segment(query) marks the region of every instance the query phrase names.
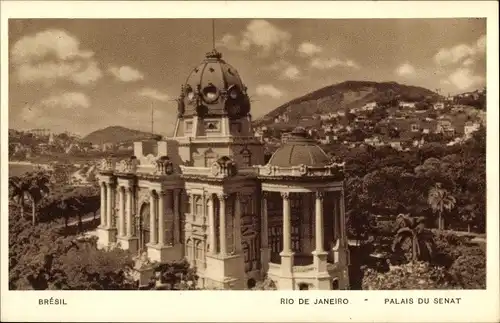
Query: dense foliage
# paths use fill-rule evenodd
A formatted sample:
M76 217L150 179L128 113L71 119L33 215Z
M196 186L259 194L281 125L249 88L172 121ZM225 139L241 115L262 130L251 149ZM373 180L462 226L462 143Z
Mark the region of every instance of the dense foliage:
M70 218L77 218L79 227L81 227L83 215L92 214L95 219L96 214L100 207L100 197L99 189L94 186L90 186L86 187L66 187L56 188L39 203L38 210L40 217L40 221L51 221L59 219L63 219L67 228Z
M337 149L333 152L336 158L346 162L346 202L348 233L353 240L369 236L374 224L369 218L372 215L394 216L400 213L408 213L414 216L424 216L429 225L438 227L441 229L452 228L460 230L473 230L484 233L486 217L486 152L485 129L481 128L471 139L462 145L450 146L433 143L425 145L421 149L413 151L398 151L388 147L375 148L371 147L362 147L349 150Z
M416 262L392 267L388 272L381 273L369 268L365 273L362 285L363 290L380 290L433 289L452 289L453 287L448 280L450 280L449 276L443 268L432 266L424 262Z

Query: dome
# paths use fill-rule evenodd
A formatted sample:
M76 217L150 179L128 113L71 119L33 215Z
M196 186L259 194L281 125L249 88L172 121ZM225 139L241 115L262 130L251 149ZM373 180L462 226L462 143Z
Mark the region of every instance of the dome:
M222 54L214 50L206 54L204 61L193 69L182 88L179 100L179 116L188 116L197 115L202 117L207 116L211 116L228 115L236 118L249 114L250 104L246 89L236 69L222 59Z
M327 155L312 139L308 138L307 132L302 128L296 128L291 134L291 135L287 142L276 151L271 157L268 163L269 166L288 167L303 165L308 166L325 166L331 164L331 160Z

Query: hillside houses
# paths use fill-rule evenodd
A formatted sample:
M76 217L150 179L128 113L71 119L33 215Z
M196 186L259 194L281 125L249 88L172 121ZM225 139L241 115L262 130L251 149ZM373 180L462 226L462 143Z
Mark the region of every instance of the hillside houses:
M445 103L443 102L437 102L433 104L433 109L436 110L444 110L445 108Z
M443 118L438 120L436 128L436 133L438 133L442 134L446 136L454 136L455 134L455 127L453 127L451 120L448 118Z
M400 108L409 109L415 109L417 104L416 102L400 101L398 105Z
M464 137L467 138L471 138L473 133L479 130L480 126L480 123L476 122L468 121L464 126Z

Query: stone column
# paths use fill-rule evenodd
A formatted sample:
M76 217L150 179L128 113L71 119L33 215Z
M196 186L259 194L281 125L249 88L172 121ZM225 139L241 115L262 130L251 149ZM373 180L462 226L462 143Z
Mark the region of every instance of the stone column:
M285 277L291 278L294 259L293 253L291 247L291 220L290 197L290 193L286 192L281 193L283 201L283 250L280 254L281 258L281 267L282 275ZM287 284L292 281L287 279L288 283L282 287L285 289L293 289L293 285Z
M269 252L268 231L268 207L267 203L269 196L269 192L262 192L261 209L261 220L262 218L261 225L261 261L263 273L268 273L270 256Z
M212 254L216 254L217 250L217 245L216 247L217 242L216 235L216 227L214 209L214 198L212 193L208 197L208 209L209 231L209 242L210 248L209 252Z
M158 197L158 245L162 247L165 243L165 196L166 192L162 190L162 191L159 192Z
M112 219L114 215L113 213L114 209L114 192L111 183L106 183L107 192L106 213L107 226L108 228L112 228L113 223Z
M180 228L180 220L181 212L183 212L180 207L180 190L176 189L173 191L174 197L174 245L180 243L180 230L182 230L182 228Z
M290 253L292 252L291 247L291 211L290 206L289 193L285 193L280 194L282 195L283 203L283 252L286 253Z
M318 272L327 272L327 257L328 253L324 251L324 229L323 222L324 224L323 206L324 192L316 192L315 209L315 249L313 253L313 262L315 267Z
M157 243L157 228L156 223L157 218L156 209L156 202L155 191L153 190L151 191L150 192L150 244L153 245Z
M134 215L132 203L133 197L133 188L131 187L127 187L126 195L127 205L127 219L126 228L127 226L126 235L128 237L130 237L134 236L133 227L134 220L133 219L133 213Z
M225 256L227 253L227 249L226 244L227 246L226 227L226 201L228 197L227 194L222 194L218 196L220 204L219 211L220 212L219 217L219 223L220 229L219 227L220 239L220 252L221 256Z
M236 254L240 253L242 248L241 226L241 197L240 193L236 193L235 195L234 216L234 231L233 236L234 249Z
M100 200L101 198L100 205L100 221L101 227L107 227L107 219L106 215L107 209L107 191L105 182L101 182L100 185L101 191Z
M124 187L120 186L118 187L119 197L119 236L122 237L126 236L125 225L125 191Z
M324 192L316 192L315 209L315 252L324 252L324 231L323 233L324 228L323 221L324 221L323 210L323 204Z

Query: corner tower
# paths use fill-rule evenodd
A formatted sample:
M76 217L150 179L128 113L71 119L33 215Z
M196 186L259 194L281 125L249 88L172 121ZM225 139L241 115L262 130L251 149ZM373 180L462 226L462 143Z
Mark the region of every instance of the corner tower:
M253 135L250 111L251 104L246 87L242 81L237 70L222 59L222 54L215 50L206 54L204 60L192 70L182 87L178 100L178 116L173 137L179 144L179 153L185 165L191 165L197 167L210 167L219 157L229 156L241 167L262 164L264 160L263 146Z

